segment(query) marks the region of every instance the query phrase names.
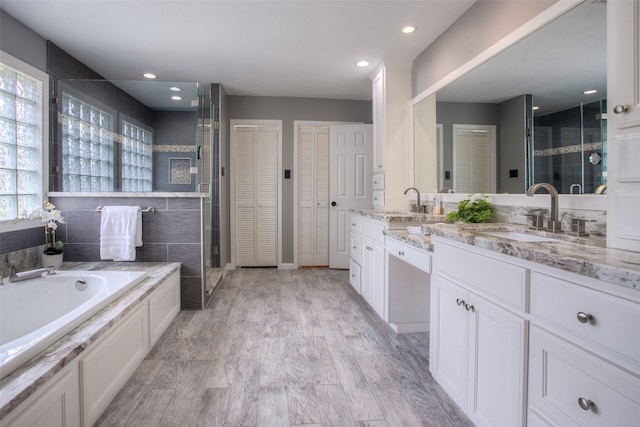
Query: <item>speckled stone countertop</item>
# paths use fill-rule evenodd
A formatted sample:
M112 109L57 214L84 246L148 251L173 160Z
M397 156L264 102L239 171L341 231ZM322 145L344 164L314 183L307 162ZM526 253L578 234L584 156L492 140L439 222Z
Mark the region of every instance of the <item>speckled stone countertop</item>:
M372 209L352 209L351 212L374 219L392 223L395 222L401 222L403 223L408 222L417 223L417 225L425 223L431 223L444 221L446 217L445 215L438 215L401 211L378 210Z
M485 224L442 224L425 225L431 234L496 252L601 280L614 284L640 290L640 253L628 251L606 248L604 236L590 236L586 238L579 238L566 234L556 235L529 230L527 226L522 225L489 223ZM484 234L493 231L513 231L557 238L551 242L523 242Z
M384 230L385 237L402 242L415 247L421 250L429 252L433 252L433 245L431 242L431 234L421 235L409 234L409 232L404 230L396 229L394 230Z
M0 381L0 419L3 418L79 355L92 343L105 333L120 319L141 303L144 299L173 273L180 270L180 263L85 262L87 263L64 263L61 270L108 270L131 271L146 271L149 276L120 298L112 303L41 353Z

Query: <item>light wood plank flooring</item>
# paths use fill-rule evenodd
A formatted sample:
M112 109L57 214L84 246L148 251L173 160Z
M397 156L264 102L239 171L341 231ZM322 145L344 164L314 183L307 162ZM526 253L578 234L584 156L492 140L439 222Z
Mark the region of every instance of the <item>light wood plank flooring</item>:
M348 271L317 269L282 271L272 269L243 269L234 271L218 285L207 309L200 311L182 311L97 422L97 426L341 426L375 427L446 426L469 426L473 425L435 382L428 371L428 333L395 334L348 285Z

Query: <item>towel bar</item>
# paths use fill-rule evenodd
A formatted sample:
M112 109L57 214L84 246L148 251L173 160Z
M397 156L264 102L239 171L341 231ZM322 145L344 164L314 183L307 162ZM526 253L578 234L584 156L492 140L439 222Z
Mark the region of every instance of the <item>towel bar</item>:
M145 209L140 208L141 212L144 213L148 213L152 214L156 212L156 208L154 207L149 207ZM102 206L98 206L95 210L97 212L101 212L103 207Z

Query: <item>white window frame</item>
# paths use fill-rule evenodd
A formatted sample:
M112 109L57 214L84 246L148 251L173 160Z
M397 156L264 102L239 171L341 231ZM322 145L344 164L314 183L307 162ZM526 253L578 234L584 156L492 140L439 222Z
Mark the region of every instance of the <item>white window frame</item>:
M48 100L49 92L49 75L42 71L1 50L0 52L0 62L5 65L25 74L39 82L38 85L41 91L40 106L41 126L41 139L40 143L41 159L41 187L39 193L41 200L48 199L48 192L49 176L48 172L49 148L48 144L49 134L49 104ZM13 223L9 220L0 221L0 233L42 227L42 223L39 218L34 220L26 220Z

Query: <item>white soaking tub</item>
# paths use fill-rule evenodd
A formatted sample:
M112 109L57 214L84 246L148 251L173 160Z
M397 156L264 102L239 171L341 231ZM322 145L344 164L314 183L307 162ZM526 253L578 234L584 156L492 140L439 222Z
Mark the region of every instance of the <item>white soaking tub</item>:
M138 271L59 271L53 274L0 286L0 378L4 377L51 345L146 278L146 273ZM88 284L82 291L76 287L76 282L80 278Z

